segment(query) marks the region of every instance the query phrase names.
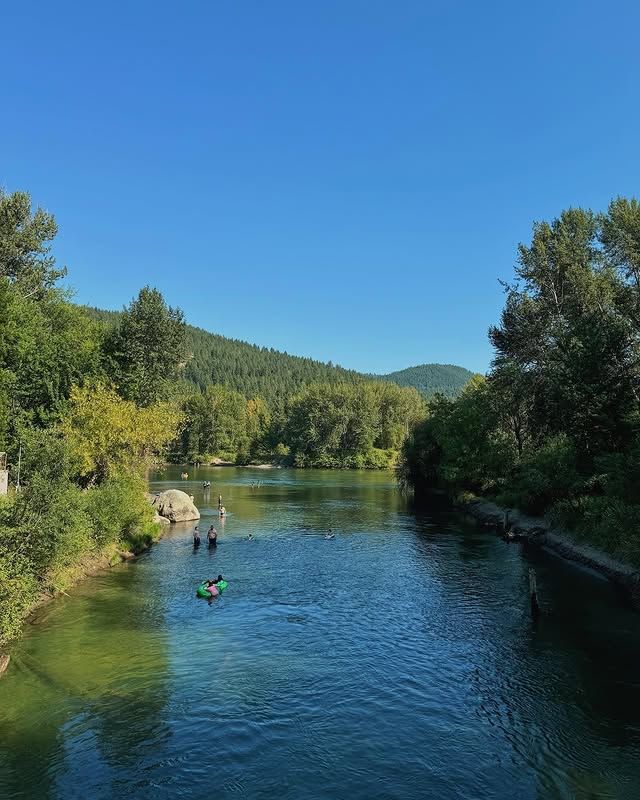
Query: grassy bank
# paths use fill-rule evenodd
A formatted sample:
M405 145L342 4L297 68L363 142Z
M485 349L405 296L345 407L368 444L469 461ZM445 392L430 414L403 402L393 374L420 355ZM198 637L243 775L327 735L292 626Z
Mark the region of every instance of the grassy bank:
M130 477L107 480L102 485L83 490L69 482L48 483L33 482L22 493L3 498L0 504L0 646L4 646L19 634L24 621L36 606L67 589L88 574L141 552L160 536L161 527L145 497L145 486L140 478Z

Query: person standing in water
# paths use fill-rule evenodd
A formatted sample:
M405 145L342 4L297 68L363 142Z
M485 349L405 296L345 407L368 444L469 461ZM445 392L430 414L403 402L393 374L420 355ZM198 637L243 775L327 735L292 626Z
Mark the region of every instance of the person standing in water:
M208 531L208 543L209 547L217 547L217 532L214 526L212 524Z
M199 533L199 529L197 525L194 530L193 537L193 545L194 547L198 547L200 545L201 541Z
M220 510L222 507L222 496L223 495L219 494L218 501L218 509Z

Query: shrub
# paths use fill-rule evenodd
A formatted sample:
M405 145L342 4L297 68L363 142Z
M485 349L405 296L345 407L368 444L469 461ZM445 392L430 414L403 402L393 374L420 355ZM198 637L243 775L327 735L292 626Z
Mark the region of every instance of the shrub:
M153 520L153 511L145 497L145 487L142 479L131 476L126 477L112 478L86 492L86 508L90 521L93 538L97 545L101 546L122 541L129 543L137 532L148 529Z
M539 449L529 455L515 468L507 482L507 487L499 496L499 502L506 505L515 506L530 514L541 514L549 510L554 503L570 497L584 485L576 469L576 455L574 447L567 437L561 435L549 439L541 445Z
M27 558L15 552L8 553L2 551L3 532L0 528L0 645L4 644L19 633L21 623L25 615L34 601L38 588L37 580L31 570L31 566Z
M640 566L640 506L627 503L622 500L605 496L593 497L584 496L572 501L561 501L554 506L550 516L554 523L572 532L577 540L603 550L613 556Z

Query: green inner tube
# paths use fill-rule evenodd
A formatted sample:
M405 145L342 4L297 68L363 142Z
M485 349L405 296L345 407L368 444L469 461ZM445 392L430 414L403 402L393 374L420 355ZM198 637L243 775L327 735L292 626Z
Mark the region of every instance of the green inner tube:
M210 592L206 589L206 582L202 582L197 588L196 595L200 598L210 598L211 596Z
M227 588L228 584L227 580L223 580L217 583L216 582L216 586L219 591L222 591Z

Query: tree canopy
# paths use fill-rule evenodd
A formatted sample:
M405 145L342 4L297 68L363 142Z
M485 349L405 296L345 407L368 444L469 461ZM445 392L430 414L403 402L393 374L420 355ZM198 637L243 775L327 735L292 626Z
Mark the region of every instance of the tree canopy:
M551 222L535 223L530 244L520 244L514 282L506 287L506 299L500 322L489 330L496 355L486 382L471 384L456 400L431 402L427 418L414 430L402 456L401 477L420 493L432 486L486 492L533 513L546 513L591 542L632 560L640 561L640 495L631 491L628 477L638 474L640 444L640 205L636 199L617 198L602 215L578 208L567 209Z

